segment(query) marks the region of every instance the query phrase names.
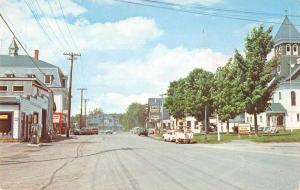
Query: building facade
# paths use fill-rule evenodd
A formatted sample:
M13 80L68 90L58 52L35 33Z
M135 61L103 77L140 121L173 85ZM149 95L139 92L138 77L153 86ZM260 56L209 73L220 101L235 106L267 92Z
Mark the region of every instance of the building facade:
M41 99L40 94L42 91L38 88L38 94L35 94L34 88L30 86L29 81L36 81L31 83L31 85L36 87L37 85L41 86L51 92L52 100L48 99L49 106L53 107L47 110L47 114L51 114L51 118L47 118L46 122L48 126L53 123L53 130L63 133L67 122L66 118L68 102L68 94L66 86L67 78L57 66L50 64L39 59L39 51L35 49L33 57L25 55L19 55L17 43L13 40L9 48L9 55L0 55L0 70L1 84L4 92L0 92L1 103L6 103L3 99L13 97L22 103L24 97L37 97L38 100L30 99L32 105L43 109L46 107L40 102L45 96ZM14 122L21 124L22 120L21 114L22 110L20 113L14 112ZM18 92L14 91L15 86L18 86L18 83L24 83L23 87L24 91ZM6 84L8 79L14 81L12 85ZM14 138L18 138L24 134L20 133L17 135L13 135ZM13 91L9 93L4 91L9 89L13 89ZM4 109L3 104L0 109ZM35 108L27 108L31 110ZM42 112L38 117L43 114ZM18 117L19 121L16 121ZM37 120L41 122L41 119ZM20 107L21 110L23 106Z

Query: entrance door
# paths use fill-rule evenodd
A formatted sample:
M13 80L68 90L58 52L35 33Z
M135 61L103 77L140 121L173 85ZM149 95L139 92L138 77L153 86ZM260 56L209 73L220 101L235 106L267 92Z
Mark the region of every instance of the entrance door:
M12 133L12 113L10 112L0 112L0 135L10 135L11 137Z
M42 112L42 132L41 136L42 134L42 139L46 139L47 135L47 130L46 126L47 122L47 111L43 109Z
M277 118L277 126L279 127L283 127L284 118L283 115L279 115Z

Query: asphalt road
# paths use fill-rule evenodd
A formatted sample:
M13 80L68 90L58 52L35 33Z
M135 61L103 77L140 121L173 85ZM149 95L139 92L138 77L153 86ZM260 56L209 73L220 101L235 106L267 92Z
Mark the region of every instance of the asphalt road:
M115 135L83 136L38 147L29 146L25 144L0 144L0 189L62 189L121 190L177 190L190 190L199 189L203 190L244 189L255 190L260 189L269 190L298 190L300 181L300 144L295 143L289 144L262 144L248 143L243 141L218 145L203 145L199 144L187 145L171 143L167 143L149 138L126 134L119 134Z

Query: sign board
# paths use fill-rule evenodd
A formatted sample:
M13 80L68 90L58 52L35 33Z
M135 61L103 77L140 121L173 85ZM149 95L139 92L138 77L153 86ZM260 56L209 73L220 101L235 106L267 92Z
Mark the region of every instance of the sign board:
M238 133L241 134L250 134L251 130L250 132L251 128L250 130L250 124L239 124L238 127Z
M6 114L2 115L0 115L0 120L7 120L8 119L8 115Z
M150 119L153 120L159 120L160 119L160 115L151 115Z
M160 106L150 106L150 112L151 112L154 113L152 112L159 113L161 111L160 108Z
M53 114L53 121L51 121L55 124L58 124L60 121L61 115L59 114Z

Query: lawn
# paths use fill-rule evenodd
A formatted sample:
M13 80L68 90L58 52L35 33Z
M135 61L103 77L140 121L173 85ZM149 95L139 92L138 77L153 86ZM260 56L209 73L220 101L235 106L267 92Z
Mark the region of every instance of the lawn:
M253 133L251 136L247 135L241 135L239 139L237 134L221 134L221 141L219 142L217 139L217 134L215 133L211 133L208 135L208 139L206 142L204 139L204 135L200 134L194 134L194 136L193 140L198 143L222 143L230 142L233 140L237 140L241 139L244 140L249 140L255 142L263 143L274 142L300 142L300 130L294 130L293 132L287 131L280 131L279 133L275 134L260 134L256 137Z

